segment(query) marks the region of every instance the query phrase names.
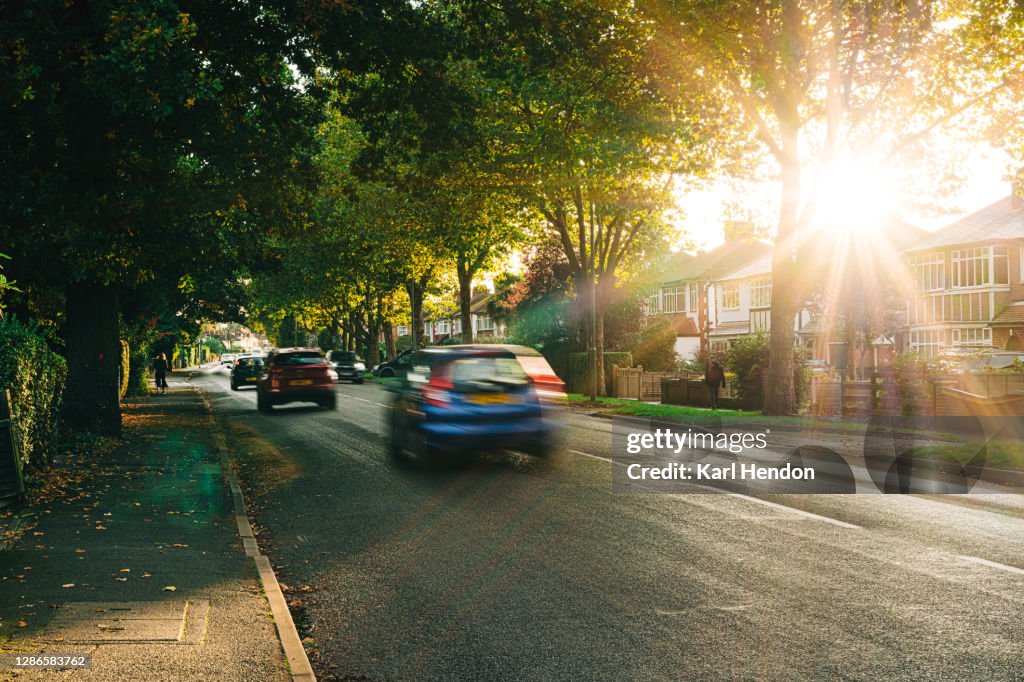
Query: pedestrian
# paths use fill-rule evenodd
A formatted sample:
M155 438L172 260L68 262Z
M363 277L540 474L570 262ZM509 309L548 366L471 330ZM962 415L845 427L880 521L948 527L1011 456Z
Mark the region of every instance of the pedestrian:
M164 353L161 353L155 356L153 363L153 367L155 371L155 382L159 394L162 395L166 392L167 387L166 374L169 368L169 364Z
M725 383L725 375L722 367L717 360L710 359L706 368L704 382L708 389L708 398L709 408L713 410L718 410L718 402L719 392L721 388Z

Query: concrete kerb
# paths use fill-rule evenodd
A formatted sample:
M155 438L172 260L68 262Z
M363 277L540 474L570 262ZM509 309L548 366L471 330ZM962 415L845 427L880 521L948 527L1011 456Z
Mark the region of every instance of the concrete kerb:
M279 639L289 664L292 680L304 682L317 682L275 574L268 558L260 553L246 510L241 487L230 465L226 438L220 426L214 421L214 441L217 448L224 477L232 494L235 520L246 556L253 559L273 616ZM193 386L203 402L207 412L212 416L213 408L208 396L201 390Z

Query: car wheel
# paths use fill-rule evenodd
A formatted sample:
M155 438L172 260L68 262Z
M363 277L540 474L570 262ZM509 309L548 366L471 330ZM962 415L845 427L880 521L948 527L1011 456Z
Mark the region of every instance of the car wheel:
M270 413L272 410L272 406L269 401L262 393L258 391L257 394L257 408L259 412L266 413Z
M380 375L382 377L395 377L395 369L388 367L381 370Z
M337 408L337 399L335 395L332 395L330 398L321 402L321 406L327 409L336 410Z
M364 379L363 378L360 378L353 380L353 383L358 384L362 384L364 383Z
M230 385L231 390L233 391L237 391L240 389L239 388L237 384L233 382L231 382Z

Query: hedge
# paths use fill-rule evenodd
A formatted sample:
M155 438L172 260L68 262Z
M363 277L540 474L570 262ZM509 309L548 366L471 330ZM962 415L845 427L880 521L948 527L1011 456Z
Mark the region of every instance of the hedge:
M589 392L589 369L587 363L588 353L584 352L569 353L569 369L566 381L568 388L571 392ZM633 366L632 354L628 352L617 352L605 351L603 355L604 359L606 394L610 394L613 379L612 372L613 366L628 367Z
M12 413L17 429L23 468L30 470L42 468L51 462L58 445L59 435L59 419L67 373L67 364L64 358L51 351L37 326L23 324L13 319L0 320L0 390L10 389L12 400Z

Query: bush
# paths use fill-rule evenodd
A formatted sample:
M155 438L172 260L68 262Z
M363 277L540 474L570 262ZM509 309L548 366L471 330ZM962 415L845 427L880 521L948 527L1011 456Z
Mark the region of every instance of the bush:
M725 368L736 375L734 391L739 398L743 409L761 409L763 402L764 376L768 366L769 354L769 337L762 332L755 334L741 337L725 352ZM802 348L794 347L794 382L797 404L803 405L809 393L809 374L804 366L805 356Z
M645 371L661 372L674 371L677 361L675 350L676 334L675 330L669 321L664 318L658 318L646 326L638 336L632 350L632 358L636 365L643 367Z
M60 412L67 373L67 365L64 358L51 351L37 326L23 324L13 319L0 320L0 390L10 389L12 401L12 415L16 425L23 468L27 470L42 468L50 463L58 445Z
M565 378L568 390L572 392L589 392L589 368L587 364L588 353L584 352L569 353L569 363L568 372ZM620 367L633 367L633 360L630 352L619 352L605 351L603 355L604 359L606 394L610 394L613 379L612 368L616 365Z
M408 335L398 336L395 343L396 353L400 353L404 351L412 348L412 335L406 334Z

